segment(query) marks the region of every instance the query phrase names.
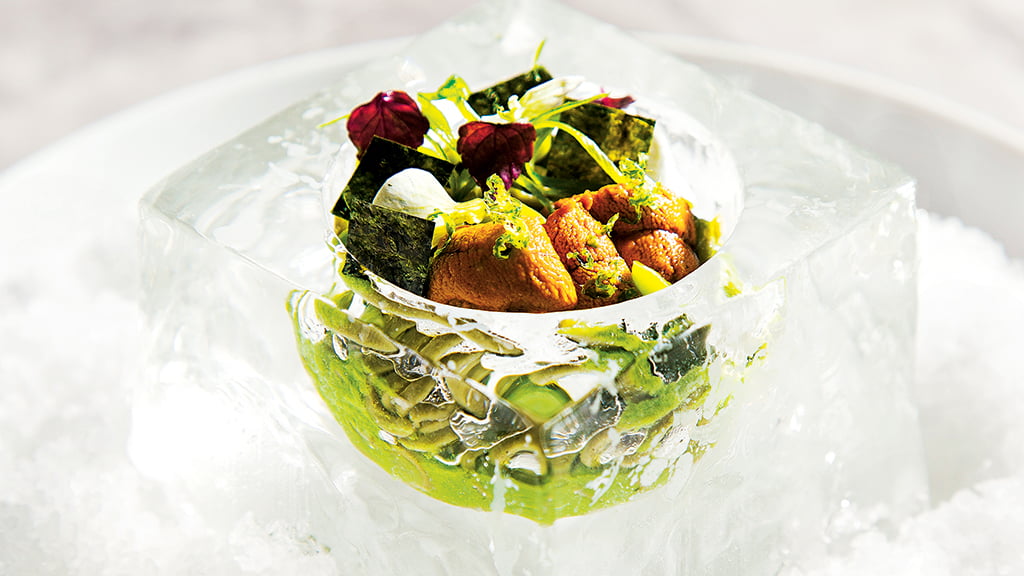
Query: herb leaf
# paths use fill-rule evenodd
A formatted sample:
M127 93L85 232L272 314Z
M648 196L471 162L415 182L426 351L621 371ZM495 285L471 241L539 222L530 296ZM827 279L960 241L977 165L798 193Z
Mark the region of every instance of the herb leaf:
M412 148L416 148L422 145L425 135L430 128L430 121L421 112L415 101L407 93L400 91L386 91L377 94L372 100L354 109L348 117L347 126L349 137L359 151L359 156L363 154L375 136L391 140Z
M511 187L512 183L522 172L524 164L532 158L536 131L533 125L520 123L508 124L499 124L477 121L462 125L459 129L459 136L457 150L470 173L482 186L494 173L500 176L506 188Z

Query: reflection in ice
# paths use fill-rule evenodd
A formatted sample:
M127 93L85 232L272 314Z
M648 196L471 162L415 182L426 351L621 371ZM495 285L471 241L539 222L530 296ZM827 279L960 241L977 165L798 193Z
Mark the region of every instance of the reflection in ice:
M485 418L479 419L466 412L456 412L451 418L451 426L467 449L490 448L502 440L513 436L527 429L527 424L517 413L501 402L490 402Z
M579 451L598 433L611 427L617 422L622 411L621 402L617 396L602 387L559 416L546 423L543 428L545 451L548 455L553 457Z

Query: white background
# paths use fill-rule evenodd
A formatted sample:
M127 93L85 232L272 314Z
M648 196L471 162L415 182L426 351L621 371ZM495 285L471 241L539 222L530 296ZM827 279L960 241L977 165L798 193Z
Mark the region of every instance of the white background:
M320 49L420 33L473 3L469 0L363 0L0 0L0 170L88 123L171 90L253 64ZM633 0L567 0L570 5L628 29L686 34L753 45L835 63L903 82L969 106L1019 130L1024 130L1024 2L1015 0Z

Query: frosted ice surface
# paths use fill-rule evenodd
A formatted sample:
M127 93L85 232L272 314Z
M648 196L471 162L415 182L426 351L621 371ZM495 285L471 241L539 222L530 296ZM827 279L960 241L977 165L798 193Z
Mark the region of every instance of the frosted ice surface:
M130 418L131 362L137 347L124 336L136 333L136 303L114 279L94 283L96 268L131 260L134 247L126 241L116 253L97 250L104 240L86 230L79 242L68 248L66 269L84 290L68 292L61 287L44 288L32 296L0 291L0 334L18 336L3 338L0 359L0 575L251 574L356 574L353 548L327 546L312 537L309 514L327 502L329 486L313 463L301 467L302 453L263 439L237 447L241 457L257 461L266 482L257 489L283 498L300 491L309 495L307 507L290 500L282 509L266 511L264 498L233 516L213 514L218 509L174 488L165 474L158 483L141 476L123 454ZM918 377L915 382L934 490L932 507L901 522L895 530L867 530L857 535L848 550L828 555L816 569L793 569L787 573L847 575L1024 574L1020 543L1024 533L1024 463L1017 440L1024 436L1024 419L1019 376L998 365L1015 356L1024 304L1024 265L1009 261L992 239L951 219L931 216L920 230L921 251ZM241 482L229 493L214 490L218 471L207 462L181 458L178 475L209 480L192 492L208 491L218 496L247 491ZM172 414L166 425L173 428L239 418L239 407L226 405L199 415ZM76 346L52 346L54 325L92 337ZM250 432L273 428L267 418L254 418ZM343 486L353 483L352 471L342 471L335 480ZM962 314L948 314L952 303L971 307ZM203 455L203 443L186 446L193 455ZM62 216L68 225L83 215L76 211ZM129 210L115 225L132 227ZM947 266L950 259L961 263L956 273ZM45 363L36 355L40 348L48 351ZM53 306L58 291L64 306ZM224 455L223 445L210 449Z
M246 543L245 525L302 527L288 542L347 573L592 574L768 573L821 566L831 554L846 554L866 530L887 531L926 504L924 455L908 387L913 374L916 283L913 184L905 174L862 153L816 126L740 92L609 27L547 2L488 2L415 41L404 53L354 72L343 84L298 104L188 165L146 196L143 202L147 317L153 333L150 362L135 401L132 456L140 470L171 485L216 529L237 531L234 542ZM415 462L394 461L393 477L357 452L318 397L300 361L285 304L291 289L327 290L333 279L319 184L344 138L340 131L316 127L384 89L432 89L456 72L478 87L522 72L542 39L547 39L542 61L551 70L626 89L662 118L670 133L661 155L678 170L660 176L671 186L686 187L699 215L719 218L731 235L719 254L675 288L592 315L604 320L621 313L640 327L675 309L700 325L711 324L713 403L729 404L707 424L691 413L675 412L668 428L621 435L603 423L552 420L550 444L556 452L599 441L609 448L592 460L608 468L582 492L600 500L646 436L658 434L659 448L638 472L645 484L667 477L667 483L625 504L544 525L499 511L516 500L518 486L496 474L490 513L453 506L422 494L438 488ZM513 336L551 321L496 320L486 328ZM407 421L395 418L372 442L394 446ZM599 418L618 419L614 401L583 396ZM327 336L328 327L309 321L301 329L313 341ZM241 565L257 571L273 562L257 552ZM515 465L532 470L543 462L513 453ZM353 347L331 339L329 347L347 360ZM466 438L486 438L464 414ZM726 297L726 281L741 289L736 297Z
M1018 261L1008 263L1003 249L983 232L965 227L957 220L933 215L922 220L920 300L921 306L920 333L934 336L919 341L915 399L920 408L933 502L943 502L962 486L998 478L1024 470L1024 445L1021 441L1024 394L1020 394L1021 372L1018 360L1023 337L1010 327L1024 324L1024 291L1019 281L1024 275L1024 264ZM968 320L974 328L964 327Z

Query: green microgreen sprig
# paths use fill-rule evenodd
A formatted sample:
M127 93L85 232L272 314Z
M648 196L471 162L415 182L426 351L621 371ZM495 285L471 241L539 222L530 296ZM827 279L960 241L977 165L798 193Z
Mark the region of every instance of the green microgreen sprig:
M618 286L622 279L621 275L610 269L606 268L597 272L588 282L585 291L588 295L603 298L607 298L614 295L618 289Z
M565 257L575 260L580 268L592 273L583 289L584 293L591 297L606 298L614 295L622 281L622 275L610 267L598 267L598 263L591 252L588 250L580 252L568 252Z
M655 191L660 184L654 183L648 178L647 167L648 156L642 153L636 161L624 159L619 162L619 167L626 181L621 183L631 190L628 202L634 207L637 222L642 218L642 207L652 206L657 201L658 197Z
M493 175L487 179L488 189L484 196L484 200L490 219L503 225L505 231L496 239L492 252L495 257L501 259L507 259L514 249L523 249L529 245L530 237L529 231L522 217L523 203L513 198L498 175Z
M610 237L612 233L613 229L615 225L618 221L620 216L619 213L614 213L608 220L607 222L602 225L602 230L605 235Z
M546 37L539 44L534 54L531 69L535 70L539 67L539 63L542 52L546 44Z
M341 116L317 125L317 128L320 129L330 126L338 122L349 119L350 114L346 114Z

